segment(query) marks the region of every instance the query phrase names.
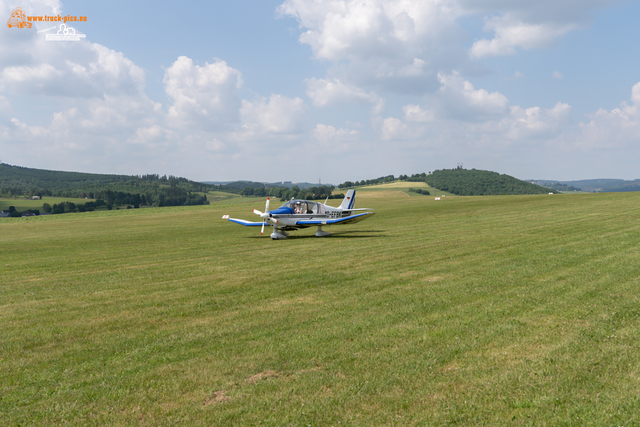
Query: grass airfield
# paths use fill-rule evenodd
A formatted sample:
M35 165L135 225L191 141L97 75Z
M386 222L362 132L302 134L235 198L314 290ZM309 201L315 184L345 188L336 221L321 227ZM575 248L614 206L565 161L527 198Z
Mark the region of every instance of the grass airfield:
M420 183L398 183L358 189L356 207L373 207L378 215L355 225L326 227L334 235L316 239L313 228L292 232L289 240L274 242L256 228L240 226L221 219L222 214L253 220L252 208L264 210L264 199L232 198L204 206L95 212L0 220L0 273L0 425L521 425L634 425L640 423L640 255L640 193L473 197L447 196L441 200L405 192Z

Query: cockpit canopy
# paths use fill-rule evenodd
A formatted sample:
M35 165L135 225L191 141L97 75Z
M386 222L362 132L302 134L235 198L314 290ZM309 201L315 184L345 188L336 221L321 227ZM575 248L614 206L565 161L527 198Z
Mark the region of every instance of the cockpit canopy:
M311 201L298 199L293 199L283 204L280 208L289 208L293 210L294 214L325 214L325 205Z

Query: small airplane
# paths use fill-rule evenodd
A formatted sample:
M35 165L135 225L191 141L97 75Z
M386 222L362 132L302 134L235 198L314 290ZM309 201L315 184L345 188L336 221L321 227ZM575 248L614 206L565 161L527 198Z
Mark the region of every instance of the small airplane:
M229 217L229 215L225 215L221 218L246 226L262 226L261 234L264 234L265 223L269 225L274 229L270 236L273 240L286 239L288 235L288 231L317 226L316 237L325 237L331 233L321 230L323 226L358 223L376 213L367 208L355 209L355 190L349 190L339 207L332 207L327 205L328 197L324 204L307 200L295 199L288 201L275 210L269 211L270 198L267 198L265 212L254 209L253 213L258 215L262 218L263 222L253 222Z

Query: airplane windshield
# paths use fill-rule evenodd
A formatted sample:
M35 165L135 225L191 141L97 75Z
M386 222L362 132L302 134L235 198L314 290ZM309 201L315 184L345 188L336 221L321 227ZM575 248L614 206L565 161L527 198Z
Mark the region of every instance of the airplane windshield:
M305 200L300 200L296 199L287 202L282 205L281 208L291 208L295 214L325 214L325 207L323 204Z

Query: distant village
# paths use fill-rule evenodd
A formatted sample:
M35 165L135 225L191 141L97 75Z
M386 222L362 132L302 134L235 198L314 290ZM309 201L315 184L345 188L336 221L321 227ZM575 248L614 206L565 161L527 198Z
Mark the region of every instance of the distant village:
M22 212L20 216L23 217L31 217L39 215L51 215L51 213L39 213L33 212L31 210L23 212ZM13 210L9 209L11 210L2 210L0 213L0 218L5 217L10 217L14 216L13 214ZM26 197L22 200L39 200L42 198L39 196L35 195L31 197Z

